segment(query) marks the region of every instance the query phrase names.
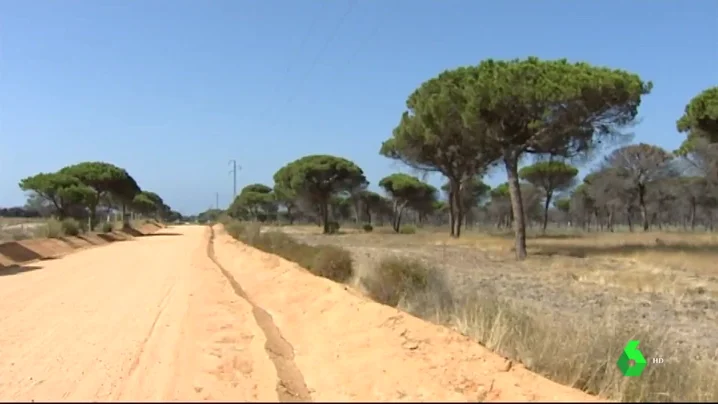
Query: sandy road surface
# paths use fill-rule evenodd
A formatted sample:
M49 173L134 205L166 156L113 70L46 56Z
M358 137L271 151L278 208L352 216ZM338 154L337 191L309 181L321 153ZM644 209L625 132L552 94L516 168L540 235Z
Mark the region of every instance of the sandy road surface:
M37 269L0 276L0 400L125 400L321 401L544 400L583 401L592 397L548 381L517 366L509 367L502 359L464 337L363 298L330 281L310 275L296 265L237 243L219 229L212 234L207 227L185 226L162 230L155 235L79 252L60 259L32 264Z
M207 256L208 229L197 226L161 230L154 235L79 252L60 259L35 263L29 267L38 269L10 275L0 274L0 400L264 400L276 400L274 370L264 351L264 334L254 325L250 306L235 295L230 285Z

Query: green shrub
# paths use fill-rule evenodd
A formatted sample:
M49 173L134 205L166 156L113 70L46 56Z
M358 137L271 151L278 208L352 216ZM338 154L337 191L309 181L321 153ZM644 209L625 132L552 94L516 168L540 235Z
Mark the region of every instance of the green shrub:
M101 230L103 233L107 233L112 232L113 228L113 224L110 222L104 222L101 227Z
M218 216L217 221L218 222L224 225L231 223L236 221L232 219L232 217L225 213L223 213Z
M64 235L71 236L76 236L80 234L82 229L80 223L75 219L71 218L67 218L62 221L62 227Z
M62 222L56 219L52 218L47 221L47 225L45 233L45 236L49 238L57 238L62 237L64 231Z
M247 224L237 221L232 221L224 225L226 231L233 237L253 247L268 253L277 255L285 259L296 263L316 275L324 277L340 282L350 279L353 275L353 269L351 257L347 251L335 246L314 246L300 242L285 233L278 231L260 232L261 226L258 222Z
M433 268L428 267L418 260L413 260L402 257L390 257L382 260L369 276L360 281L371 298L378 302L395 307L402 305L411 308L411 312L423 310L427 308L435 309L440 307L445 308L453 302L453 297L442 272Z
M403 226L398 230L400 230L399 233L402 234L415 234L416 232L417 231L415 226L407 225L408 226Z
M341 283L350 280L354 273L352 259L350 253L346 250L336 246L328 246L322 246L317 249L311 271L315 274Z
M238 221L230 221L224 225L225 231L231 236L236 239L241 240L244 234L245 230L245 226L242 222Z
M364 224L362 227L365 232L372 232L373 230L373 226L370 224Z
M312 271L314 266L315 258L318 252L318 248L304 243L298 242L290 236L281 232L267 232L255 238L253 243L247 243L266 252L278 255L286 259L297 263L304 268Z

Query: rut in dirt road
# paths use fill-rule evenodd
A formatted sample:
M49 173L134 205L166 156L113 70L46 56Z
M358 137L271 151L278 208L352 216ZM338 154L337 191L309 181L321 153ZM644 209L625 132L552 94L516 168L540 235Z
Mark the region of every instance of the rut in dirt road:
M265 349L276 370L278 380L276 387L278 398L281 402L312 402L311 393L307 387L302 374L294 362L294 350L291 344L285 340L280 331L274 322L271 315L252 301L236 280L218 261L215 255L213 245L215 237L214 229L210 226L210 236L207 251L209 257L227 279L237 295L249 303L252 307L252 312L257 324L265 335L266 340Z

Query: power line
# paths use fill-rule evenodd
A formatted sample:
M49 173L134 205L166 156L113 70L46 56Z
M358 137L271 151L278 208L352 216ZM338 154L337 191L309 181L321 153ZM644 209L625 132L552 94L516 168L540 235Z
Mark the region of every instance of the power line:
M300 54L314 30L321 14L324 2L323 1L319 11L314 17L311 22L309 27L305 33L303 38L295 52L288 60L287 66L281 79L272 93L272 95L277 94L277 93L285 82L292 70L293 65L292 63ZM267 107L262 112L260 115L260 119L264 117L275 104L270 101Z
M349 57L345 66L349 66L360 52L360 51L364 49L363 45L367 42L375 37L379 30L380 25L379 21L381 20L379 18L375 18L373 27L368 36L362 41L360 41L359 46L356 47L354 52ZM343 69L339 70L343 72ZM383 4L388 4L387 2Z
M336 36L336 35L351 12L357 0L349 0L348 7L347 9L338 21L338 22L331 34L327 38L322 47L316 55L312 62L312 63L302 78L299 83L299 88L304 83L311 73L314 68L329 46ZM290 95L285 103L285 106L289 105L296 95L296 91L295 93Z
M228 161L229 165L232 167L228 173L233 175L233 198L235 198L236 200L237 192L237 169L241 170L243 168L239 165L238 165L236 160L233 159Z

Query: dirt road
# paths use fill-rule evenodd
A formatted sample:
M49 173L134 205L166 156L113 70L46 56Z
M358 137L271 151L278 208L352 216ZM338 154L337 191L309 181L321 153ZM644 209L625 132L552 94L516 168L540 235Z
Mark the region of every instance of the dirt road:
M132 240L74 253L64 258L30 264L24 271L0 272L0 401L142 400L309 401L345 400L390 401L435 400L592 400L589 396L538 377L519 366L508 366L503 360L460 335L371 302L334 283L308 274L294 264L243 246L218 230L212 244L208 227L181 226Z

